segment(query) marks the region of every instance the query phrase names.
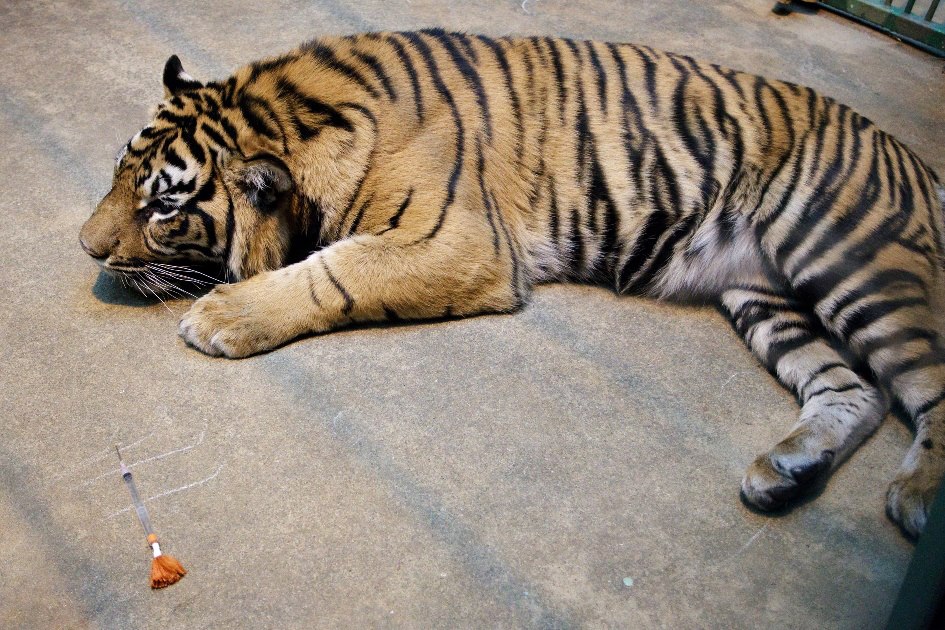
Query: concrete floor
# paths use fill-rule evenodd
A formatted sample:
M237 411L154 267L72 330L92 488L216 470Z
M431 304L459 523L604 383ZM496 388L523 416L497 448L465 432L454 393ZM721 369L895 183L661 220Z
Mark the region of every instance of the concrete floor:
M0 10L0 183L0 325L2 331L0 493L0 627L555 627L881 627L913 550L883 514L883 494L910 441L909 429L892 419L836 474L818 499L774 519L752 513L737 500L743 467L784 435L798 411L792 399L761 369L716 312L615 297L602 289L573 286L542 287L523 313L452 322L354 330L298 342L271 354L237 362L210 359L183 346L175 323L188 304L154 305L127 294L103 276L77 246L78 229L109 184L112 155L142 125L161 94L160 69L172 52L199 78L223 77L243 62L281 51L317 34L439 25L491 34L524 33L635 41L815 87L849 104L913 146L939 173L945 173L944 63L829 14L774 18L768 1L434 1L205 2L189 9L166 0L71 2L4 3ZM155 593L145 586L149 557L110 449L121 440L166 549L191 570L180 585Z

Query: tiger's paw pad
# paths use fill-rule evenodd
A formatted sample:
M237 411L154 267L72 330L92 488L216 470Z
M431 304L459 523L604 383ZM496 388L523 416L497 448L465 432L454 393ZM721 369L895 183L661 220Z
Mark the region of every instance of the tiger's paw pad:
M760 456L748 467L741 486L741 493L745 500L753 506L765 512L780 509L811 486L829 470L836 454L829 449L813 453L797 447L795 440L789 438L779 444L770 452Z
M925 527L930 509L940 482L940 476L934 473L930 467L921 467L911 472L900 472L891 483L887 491L886 502L886 511L888 516L912 537L917 537L921 534Z
M229 358L241 358L269 350L296 336L282 326L286 320L280 320L278 308L273 308L272 301L256 286L240 283L232 285L222 285L196 301L179 322L179 335L191 346L211 356L225 356Z

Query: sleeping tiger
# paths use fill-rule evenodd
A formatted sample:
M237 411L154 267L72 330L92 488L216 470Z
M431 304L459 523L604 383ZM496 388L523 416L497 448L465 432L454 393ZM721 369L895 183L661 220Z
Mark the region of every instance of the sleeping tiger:
M317 39L281 56L249 64L222 82L202 83L186 73L174 55L163 70L165 97L150 122L123 147L116 158L112 187L80 231L81 245L105 270L157 295L194 276L192 264L222 264L235 283L220 284L193 304L178 325L185 342L210 355L241 357L271 350L300 336L326 332L348 324L514 311L524 305L537 282L576 281L607 285L619 293L716 303L761 362L800 400L800 419L787 437L749 465L740 489L745 500L763 511L779 508L825 477L878 426L892 402L915 423L916 438L887 493L887 513L911 536L921 533L945 465L945 359L930 302L943 283L943 189L934 173L901 143L852 110L805 87L766 79L641 46L541 37L495 38L434 30Z

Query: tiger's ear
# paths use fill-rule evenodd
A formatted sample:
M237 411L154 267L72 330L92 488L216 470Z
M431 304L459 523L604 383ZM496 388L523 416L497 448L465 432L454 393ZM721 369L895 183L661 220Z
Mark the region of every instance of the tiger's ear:
M266 157L259 157L243 162L239 168L238 177L239 184L249 200L260 212L267 213L273 212L279 207L280 203L293 188L294 184L288 169L277 159Z
M163 83L165 90L165 98L169 98L178 94L184 91L198 89L204 86L202 83L195 79L184 70L180 61L177 55L172 55L166 63L163 72Z

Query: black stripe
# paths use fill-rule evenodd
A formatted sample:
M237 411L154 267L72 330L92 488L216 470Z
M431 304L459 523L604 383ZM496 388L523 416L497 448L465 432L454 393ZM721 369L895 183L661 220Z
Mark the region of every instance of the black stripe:
M195 216L199 219L204 231L207 243L207 246L203 246L196 243L189 243L177 245L176 247L179 251L194 250L208 257L214 257L213 249L217 242L215 226L213 219L209 214L200 209L195 206L188 205L186 212L188 216Z
M890 384L897 378L907 373L934 366L939 366L943 364L943 354L937 347L930 351L909 359L903 360L892 365L886 366L882 369L880 376L885 383Z
M312 273L312 268L310 265L306 265L305 268L307 273L309 289L310 296L313 302L316 306L320 308L322 306L320 301L316 294L315 288L315 284L314 279Z
M656 87L656 66L653 60L649 57L649 53L645 52L645 48L640 46L630 45L629 48L635 52L643 64L644 68L644 84L649 98L650 104L653 109L658 109L658 97Z
M549 38L544 38L544 42L548 47L554 69L558 95L558 106L560 119L563 121L564 117L565 104L567 96L567 87L565 83L563 66L561 60L560 52L557 47L556 40Z
M444 223L447 211L454 201L456 189L462 169L465 147L465 135L462 120L452 94L444 83L441 76L435 60L429 47L422 37L418 33L407 32L402 34L410 44L421 56L425 63L436 90L447 103L450 109L456 128L456 154L452 171L447 186L447 194L440 211L437 221L432 229L422 240L432 239L438 232Z
M680 187L673 168L658 145L654 147L656 156L655 167L652 173L651 191L653 197L656 201L659 209L668 215L679 217L682 213L682 205ZM660 192L664 190L669 196L669 204L663 204Z
M936 343L937 335L935 331L914 327L906 327L889 334L871 340L863 344L859 349L859 354L868 358L877 352L896 346L904 345L914 341L923 340L932 344Z
M196 124L196 117L189 115L179 115L167 109L162 109L156 116L156 120L162 120L171 124L178 128L192 130ZM140 137L152 139L158 137L170 131L169 129L163 129L159 130L149 126L140 132Z
M199 163L203 163L206 159L206 154L201 144L189 133L182 133L181 138L184 142L194 158Z
M706 209L711 191L711 175L714 171L715 157L715 141L698 108L693 106L692 101L686 96L691 79L692 73L676 59L671 56L670 61L680 74L674 92L674 111L672 122L677 135L681 138L686 149L699 165L700 171L697 176L702 202L702 210Z
M194 203L206 202L214 199L216 191L215 178L210 176L205 183L199 188L196 194L189 200Z
M890 206L894 208L898 207L898 192L896 184L896 177L894 170L893 162L889 152L890 138L885 133L879 132L881 153L883 164L883 171L886 177L890 198Z
M818 341L809 334L805 334L794 338L773 343L766 349L766 362L770 368L776 369L779 362L788 354L803 347Z
M337 224L339 236L340 236L340 231L346 223L348 217L354 208L354 205L360 192L364 179L363 179L358 183L358 188L345 210L342 214ZM369 193L366 197L359 205L356 213L355 214L356 218L363 214L367 205L369 205L373 198L373 193ZM349 228L348 235L353 231Z
M508 247L512 265L512 273L511 286L518 306L522 305L522 299L519 288L519 260L516 251L516 247L509 230L506 225L501 211L493 192L489 190L489 196L500 226L505 236Z
M872 233L857 243L850 246L844 256L839 257L835 263L819 270L814 274L802 280L794 282L794 293L802 300L812 305L826 297L843 281L848 277L852 269L862 269L871 264L881 250L890 242L896 239L910 219L911 213L900 212L891 215Z
M523 158L524 147L523 140L523 127L521 107L518 95L515 90L511 69L502 47L493 39L482 36L477 36L480 41L491 49L503 73L503 80L505 88L509 96L510 102L512 109L513 119L516 129L516 153L518 161L521 162Z
M274 140L278 138L278 131L267 118L271 112L270 108L259 98L245 95L240 99L239 106L240 112L248 125L257 133ZM261 116L256 110L257 107L261 107L264 114Z
M419 80L415 66L401 43L392 35L383 40L392 46L408 75L412 88L416 111L416 115L419 121L423 123L424 117L424 112L422 95Z
M651 286L654 282L657 275L668 265L678 243L691 234L692 229L699 219L699 215L693 214L678 222L664 239L657 252L641 274L636 277L631 285L630 289L641 289Z
M757 325L788 311L783 304L762 299L754 298L740 303L731 313L731 318L737 333L744 338Z
M651 135L643 124L642 113L635 97L629 87L625 61L618 48L615 44L607 44L608 49L615 64L617 66L621 89L622 123L622 130L624 138L624 143L628 156L629 163L633 164L640 161L632 145L633 135L630 130L629 122L633 120L640 136L647 138Z
M405 211L410 204L413 192L413 188L410 188L405 198L398 208L394 215L389 220L388 227L378 233L378 235L397 228Z
M476 64L479 60L478 55L468 35L461 32L454 32L449 34L458 41L463 48L464 53Z
M598 95L601 108L606 117L608 108L607 99L607 77L596 51L594 43L590 41L585 41L585 46L588 51L592 66L594 69L597 77Z
M929 412L944 401L945 401L945 387L937 396L936 396L917 408L914 414L915 417L918 418Z
M589 188L590 203L595 206L602 202L604 207L603 226L601 244L601 250L604 256L605 268L608 272L612 264L612 257L615 253L617 245L617 237L619 226L619 218L616 205L610 193L599 158L594 150L591 172L591 180Z
M740 77L745 76L744 74L736 71L723 68L713 63L712 66L717 72L721 76L727 81L736 92L741 99L745 98L744 90L738 80Z
M165 149L165 159L168 164L182 171L186 171L187 167L186 162L171 148Z
M282 56L253 63L251 72L248 83L255 82L262 74L278 70L284 67L295 60L295 56L283 55Z
M223 263L229 271L229 262L234 240L235 226L235 208L229 188L224 183L223 188L227 201L227 208L225 216L224 230L226 241L223 247ZM215 162L212 166L213 177L222 181L222 177Z
M849 369L847 365L841 362L831 362L820 366L818 369L808 375L808 379L807 383L809 384L817 378L827 372L836 368L845 368Z
M354 67L338 58L333 50L327 46L317 42L313 41L302 46L301 50L311 55L317 60L332 70L338 73L357 84L375 98L379 98L380 94Z
M810 332L810 322L806 321L784 320L773 324L769 328L768 333L773 336L792 330L800 330L806 332ZM782 314L788 313L787 311L783 311Z
M303 114L319 118L318 125L335 127L350 132L354 131L354 126L337 108L304 93L296 84L285 78L279 78L276 84L279 98L291 105L296 114L301 110ZM308 132L311 136L312 132L310 128ZM298 123L304 124L299 118Z
M393 322L397 322L401 321L401 317L397 313L396 311L386 305L383 305L384 314L387 320Z
M488 100L482 81L477 71L456 47L453 37L441 29L428 29L420 32L427 34L437 40L446 51L470 88L475 92L476 100L483 117L485 127L486 137L491 140L492 136L492 123Z
M878 301L859 309L837 327L836 334L843 339L848 339L852 334L873 324L880 319L898 310L927 304L926 298L901 298Z
M889 269L877 273L835 302L830 305L830 311L823 314L824 319L832 320L847 307L867 297L880 293L892 285L903 284L917 286L925 293L926 289L924 279L918 275L911 272L899 269Z
M378 123L377 118L373 111L358 103L344 101L336 104L335 107L339 110L353 110L358 112L371 121L372 125L376 131Z
M783 270L785 261L799 246L802 242L810 240L811 232L824 222L829 221L825 229L821 230L815 241L794 264L795 274L800 274L819 258L843 241L844 237L853 232L871 212L880 196L881 190L876 172L879 153L875 136L872 157L869 168L869 178L863 186L859 187L860 193L855 206L835 219L836 206L842 193L846 188L855 165L852 161L850 168L833 191L826 192L824 188L817 189L824 192L815 196L813 200L805 206L804 212L792 228L788 236L777 248L775 257L779 268ZM859 147L855 145L854 151L859 152Z
M579 276L583 275L585 259L585 249L581 227L582 223L580 215L576 208L571 211L571 218L570 246L569 250L572 269L576 270Z
M618 287L620 292L627 292L631 278L651 256L660 237L668 228L667 214L662 211L655 211L649 215L635 242L633 251L624 264L618 278Z
M200 128L205 135L216 145L221 148L229 148L229 145L221 135L206 122L202 122Z
M817 137L812 162L816 169L822 164L822 156L826 143L828 129L835 129L838 137L838 147L836 156L845 157L845 148L848 135L846 132L849 110L833 106L829 102L825 108L820 123L817 127ZM808 182L811 183L816 170L813 170L809 174ZM832 121L836 113L836 122Z
M480 190L486 213L487 220L493 235L493 246L495 255L499 255L499 235L493 217L494 209L486 189L484 174L485 165L484 156L482 150L481 141L477 140L476 146L477 152L477 172Z
M398 96L393 86L380 61L373 55L356 50L353 50L352 55L369 67L377 79L381 84L388 97L392 101L397 101Z
M860 390L864 389L862 385L858 383L851 383L851 384L836 387L826 386L816 390L805 397L805 403L813 398L828 392L839 393L854 390Z
M238 133L236 129L227 117L221 116L219 120L222 129L231 140L232 142L231 146L238 147Z
M802 141L800 152L794 160L786 185L780 199L775 207L764 217L754 223L759 242L763 239L770 227L781 217L793 198L798 186L799 175L804 164L808 146L806 141ZM768 191L768 187L776 180L780 172L790 159L791 154L787 154L783 160L778 164L774 173L761 190L757 207L762 208L767 204L763 203Z
M362 220L366 210L368 206L368 202L364 202L366 203L362 204L351 226L348 231L347 236L349 237L356 233L359 226Z
M556 251L560 251L560 222L559 209L557 203L557 196L555 188L555 181L553 177L549 177L549 182L548 186L550 199L549 220L550 237Z
M324 258L321 258L321 264L329 280L342 296L344 301L344 306L342 310L342 314L347 317L353 308L354 302L351 296L335 277L331 272Z
M579 66L583 64L583 56L580 50L574 40L567 38L560 38L565 43L577 60Z

